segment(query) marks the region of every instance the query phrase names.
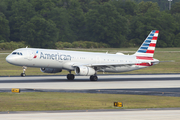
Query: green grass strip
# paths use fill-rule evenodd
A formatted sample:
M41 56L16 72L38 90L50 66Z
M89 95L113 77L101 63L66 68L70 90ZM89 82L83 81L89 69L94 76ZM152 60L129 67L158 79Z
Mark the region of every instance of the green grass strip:
M76 110L97 109L118 109L113 106L113 103L117 101L122 102L123 102L124 106L123 108L118 108L121 109L125 109L146 108L175 108L180 107L180 97L176 97L156 96L134 95L111 94L101 94L79 93L67 93L45 92L33 92L13 93L9 93L5 92L7 93L0 93L0 111L32 111L63 110Z

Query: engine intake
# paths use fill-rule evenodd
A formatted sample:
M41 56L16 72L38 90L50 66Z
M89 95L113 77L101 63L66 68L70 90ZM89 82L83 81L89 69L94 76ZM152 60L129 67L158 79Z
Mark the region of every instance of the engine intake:
M48 73L55 73L62 72L62 69L52 68L40 68L41 72Z
M75 73L78 75L87 76L94 75L96 73L94 69L90 67L83 66L79 66L75 68Z

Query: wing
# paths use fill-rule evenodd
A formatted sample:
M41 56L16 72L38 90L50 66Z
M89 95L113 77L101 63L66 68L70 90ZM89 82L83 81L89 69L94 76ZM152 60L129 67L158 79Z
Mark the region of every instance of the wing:
M107 67L111 66L115 67L120 66L129 66L137 64L138 63L108 63L100 64L102 63L98 63L94 64L90 64L85 66L92 67Z
M73 64L73 67L80 66L82 66L93 67L95 70L100 71L107 68L113 68L123 66L130 66L138 64L136 63L138 62L134 63L99 63L87 64L83 64L77 63Z

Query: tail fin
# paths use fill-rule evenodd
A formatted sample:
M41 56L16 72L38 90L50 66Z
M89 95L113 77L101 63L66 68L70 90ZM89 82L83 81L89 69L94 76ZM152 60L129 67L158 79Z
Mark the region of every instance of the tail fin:
M159 32L159 30L152 30L148 36L142 44L138 50L134 55L136 55L137 59L144 59L149 60L153 59L153 57L154 53L157 40Z

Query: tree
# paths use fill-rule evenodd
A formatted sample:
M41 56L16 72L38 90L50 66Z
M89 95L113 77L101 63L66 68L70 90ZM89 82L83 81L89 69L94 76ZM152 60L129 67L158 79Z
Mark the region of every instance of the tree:
M143 1L138 4L138 8L136 12L137 15L142 14L140 15L144 15L147 11L148 13L148 10L155 11L160 10L160 9L157 3L149 2L151 1L145 2Z
M128 31L127 20L127 19L119 14L114 6L108 3L104 3L104 4L99 6L98 9L94 10L91 10L87 13L86 18L87 35L89 35L86 37L90 39L88 40L92 40L96 42L101 42L106 43L111 45L111 47L118 47L124 43L125 39L125 37Z
M9 41L10 31L9 25L9 21L7 19L5 15L7 12L7 6L4 0L1 0L0 3L0 42L4 42Z
M56 7L56 5L58 2L58 0L30 0L30 2L34 7L36 12L40 15L42 15L42 17L46 18L49 13L52 9Z
M160 34L161 33L159 37L159 40L162 41L161 40L165 43L164 45L166 46L161 46L161 44L158 44L162 42L159 42L157 45L157 46L164 47L174 47L173 43L174 39L173 39L175 35L174 34L174 33L176 30L175 20L171 14L165 12L161 12L160 19L160 23L159 23L161 27L160 32L161 30Z
M158 47L168 47L179 46L180 20L180 0L173 1L171 10L162 11L163 9L167 9L167 5L168 1L160 0L92 0L0 0L0 39L7 41L12 41L17 42L23 40L27 41L25 43L30 43L32 47L46 47L50 48L54 44L47 40L47 38L53 42L60 41L64 42L85 41L92 41L102 43L106 43L114 47L119 47L138 46L142 43L144 39L151 30L156 29L160 30L160 33L157 44Z
M5 14L7 10L7 6L4 0L0 0L0 13L1 11L4 15Z
M58 34L57 29L55 23L51 20L45 20L45 19L41 17L36 16L34 17L20 28L21 34L21 38L20 40L24 41L28 44L34 47L47 48L54 48L55 46L55 42L57 42Z
M20 41L20 27L32 18L35 14L35 10L33 6L26 0L20 0L18 1L14 1L14 2L11 7L11 16L9 18L10 25L11 31L10 39L13 41Z
M124 0L126 1L122 0L117 0L119 1L111 1L111 5L112 3L116 8L119 13L124 16L129 15L134 16L132 15L136 15L136 12L135 14L137 7L137 3L134 2L130 0Z
M4 14L0 12L0 42L4 42L9 41L10 32L9 23L9 22L6 18Z
M48 19L52 20L55 23L58 30L59 38L58 36L58 41L69 42L70 42L74 39L72 33L73 35L73 31L70 27L69 21L70 17L68 12L65 8L61 8L55 7L57 8L52 9L50 13L48 15Z
M90 10L88 9L91 9L91 4L89 4L93 1L91 0L78 0L80 4L80 6L84 13L86 13Z
M180 13L180 2L175 2L177 3L173 4L171 10L170 9L171 14L173 14Z
M137 46L141 45L144 40L147 36L151 30L161 30L160 23L160 19L159 17L161 14L158 6L157 3L147 2L141 2L138 4L138 8L136 12L137 15L132 18L130 22L130 29L131 31L129 35L128 36L129 41L132 46Z
M71 33L72 37L72 38L71 42L83 39L84 37L84 31L85 17L83 13L83 11L80 6L80 3L78 1L72 0L71 1L69 4L69 7L67 9L69 16L69 22L70 28L73 32Z

